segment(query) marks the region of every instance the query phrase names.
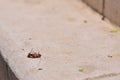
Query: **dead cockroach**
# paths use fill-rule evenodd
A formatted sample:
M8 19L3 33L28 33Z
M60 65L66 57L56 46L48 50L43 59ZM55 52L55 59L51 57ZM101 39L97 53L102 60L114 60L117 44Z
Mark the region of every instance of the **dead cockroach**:
M30 53L29 52L27 57L30 58L41 58L41 54L39 52L35 52L34 53L33 48Z

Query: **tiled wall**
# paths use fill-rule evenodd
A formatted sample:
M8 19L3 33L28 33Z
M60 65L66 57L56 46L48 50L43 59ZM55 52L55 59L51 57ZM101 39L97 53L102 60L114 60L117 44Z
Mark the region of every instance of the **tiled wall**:
M82 0L85 2L94 9L103 15L105 15L105 17L106 17L113 22L120 26L120 0Z

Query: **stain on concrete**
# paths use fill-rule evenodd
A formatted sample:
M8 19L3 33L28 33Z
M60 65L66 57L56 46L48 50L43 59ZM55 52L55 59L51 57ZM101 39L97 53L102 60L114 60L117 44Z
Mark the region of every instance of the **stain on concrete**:
M71 17L65 19L67 19L67 21L72 22L74 22L78 19Z
M70 55L74 52L70 51L65 51L63 52L67 55Z
M86 24L87 22L88 24L88 20L87 20L82 21Z

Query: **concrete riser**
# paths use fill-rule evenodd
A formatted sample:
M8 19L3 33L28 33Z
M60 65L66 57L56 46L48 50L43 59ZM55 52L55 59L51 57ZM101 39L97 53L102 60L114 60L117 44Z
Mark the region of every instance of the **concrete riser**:
M116 24L120 26L120 0L82 0L85 2L94 9L103 15ZM104 3L103 5L103 1L105 1ZM103 6L104 6L104 7L103 8Z
M11 70L7 64L4 60L2 56L1 55L0 53L0 80L18 80L15 76L13 72Z

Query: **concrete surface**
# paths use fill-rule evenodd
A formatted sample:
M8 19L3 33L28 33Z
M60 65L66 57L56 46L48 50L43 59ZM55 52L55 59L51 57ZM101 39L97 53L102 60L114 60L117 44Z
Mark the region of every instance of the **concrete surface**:
M103 10L103 0L82 0L85 2L90 6L100 13L102 14Z
M111 20L113 22L119 25L120 27L120 0L106 0L105 3L105 16Z
M4 59L3 59L2 55L0 55L0 80L18 80L12 71L11 71L11 69L9 68L8 64L4 61ZM1 54L1 53L0 53Z
M5 60L8 64L16 76L20 80L119 80L120 78L120 61L119 63L120 57L120 35L119 28L113 25L108 22L101 20L101 16L93 11L80 1L74 0L17 0L0 0L0 49L3 56ZM41 59L30 59L26 57L32 48L36 51L40 52L42 56ZM43 70L39 70L40 67Z

